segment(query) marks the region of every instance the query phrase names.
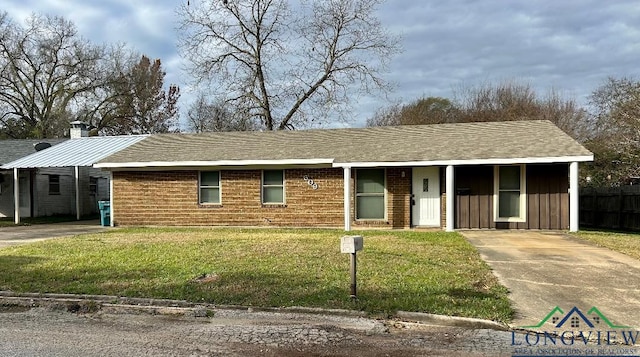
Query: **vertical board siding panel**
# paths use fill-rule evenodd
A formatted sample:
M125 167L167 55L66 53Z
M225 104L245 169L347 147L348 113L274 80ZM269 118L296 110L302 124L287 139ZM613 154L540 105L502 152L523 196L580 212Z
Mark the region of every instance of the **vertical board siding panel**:
M458 200L459 204L458 206L461 207L460 218L461 223L461 227L466 228L472 228L470 224L470 221L469 216L470 218L469 209L469 196L461 195L457 195Z
M493 178L493 166L466 166L462 167L456 167L456 185L455 190L462 189L470 189L469 195L457 195L455 209L457 228L490 228L494 225L493 220L492 206Z
M479 211L480 208L479 203L479 198L480 194L477 180L473 180L468 187L470 190L470 194L468 195L469 199L469 210L470 228L480 228L479 221L480 212Z
M479 212L491 212L491 206L490 202L492 198L489 194L483 194L479 196ZM485 228L490 228L491 226L490 222L491 218L488 214L479 214L479 226Z
M560 220L560 229L564 230L569 228L569 188L569 170L568 165L557 165L559 173L558 172L557 178L560 184L561 213Z
M560 212L560 208L559 185L557 180L550 179L549 182L550 191L549 196L550 196L549 215L549 225L548 229L557 230L560 226L559 220Z
M556 214L554 218L555 224L555 228L552 229L558 230L563 229L562 224L562 184L559 179L556 175L555 184L556 190L555 194L556 206Z
M540 196L539 192L540 180L540 172L539 167L530 165L527 168L527 210L528 208L527 216L528 228L533 229L540 229Z
M550 229L550 184L548 180L541 180L539 183L539 203L540 229Z

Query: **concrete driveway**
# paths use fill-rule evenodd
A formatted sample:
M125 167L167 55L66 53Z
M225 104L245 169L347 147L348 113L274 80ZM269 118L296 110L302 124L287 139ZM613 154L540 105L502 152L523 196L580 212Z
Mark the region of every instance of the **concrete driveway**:
M509 289L516 312L512 327L537 325L558 305L566 314L575 306L587 316L595 317L587 313L594 306L615 325L625 325L640 329L640 261L561 233L530 231L463 231L461 232L479 251L481 256L490 266L501 283ZM542 330L551 326L551 318L548 323L537 329Z
M91 233L103 231L109 228L101 227L98 220L70 222L51 224L41 224L28 226L0 227L0 248L20 244L24 244L59 237L70 236L87 233Z

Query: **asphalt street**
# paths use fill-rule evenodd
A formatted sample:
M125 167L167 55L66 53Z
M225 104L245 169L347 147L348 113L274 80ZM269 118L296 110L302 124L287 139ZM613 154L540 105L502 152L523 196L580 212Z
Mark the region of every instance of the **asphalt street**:
M544 343L532 333L526 334L516 332L429 325L397 321L317 314L270 312L219 309L207 317L122 313L99 311L91 313L72 313L62 309L21 307L4 305L0 307L0 355L5 356L251 356L513 356L549 356L553 355L572 356L595 356L597 352L615 356L637 355L638 350L625 345L599 345L594 342L584 343L578 340L558 339L555 345ZM539 341L533 346L526 342Z
M511 356L510 332L420 325L360 318L309 314L256 312L232 310L218 310L213 317L195 317L137 314L118 314L101 312L82 314L44 308L3 307L0 314L0 356L222 356L451 356Z

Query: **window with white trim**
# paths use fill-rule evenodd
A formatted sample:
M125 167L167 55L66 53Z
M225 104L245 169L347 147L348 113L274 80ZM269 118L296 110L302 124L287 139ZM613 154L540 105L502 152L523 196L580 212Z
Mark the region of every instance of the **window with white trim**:
M494 200L494 215L496 221L517 222L524 222L526 215L526 174L524 165L509 165L507 166L496 166L494 173L494 183L495 191Z
M49 175L48 186L49 195L60 195L60 175Z
M262 178L262 204L284 204L285 193L284 186L284 170L264 170Z
M220 204L221 202L220 175L220 171L201 171L199 176L199 204Z
M385 169L358 169L356 172L356 219L375 219L380 220L385 219Z

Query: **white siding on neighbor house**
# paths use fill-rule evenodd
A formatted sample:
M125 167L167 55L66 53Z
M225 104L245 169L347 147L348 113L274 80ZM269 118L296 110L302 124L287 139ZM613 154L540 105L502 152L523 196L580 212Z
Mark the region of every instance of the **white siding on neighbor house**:
M74 187L73 168L47 168L45 169L38 169L35 180L33 201L34 205L33 209L35 217L57 215L70 215L75 213L75 202ZM49 195L49 175L59 175L60 179L60 195Z
M65 167L63 168L45 168L37 169L35 176L33 188L33 212L36 217L56 215L75 215L75 180L73 167ZM89 167L79 167L80 207L81 217L98 213L97 200L109 200L109 177L108 172ZM13 180L12 171L4 171L4 182L0 184L1 189L0 196L0 217L14 217ZM49 195L49 175L60 175L60 195ZM98 191L96 195L90 195L90 177L96 177L98 181ZM27 170L21 170L21 175L28 175Z
M12 171L0 171L0 175L2 175L4 180L0 183L0 218L9 217L13 217L14 213L14 209L13 182L13 176Z

